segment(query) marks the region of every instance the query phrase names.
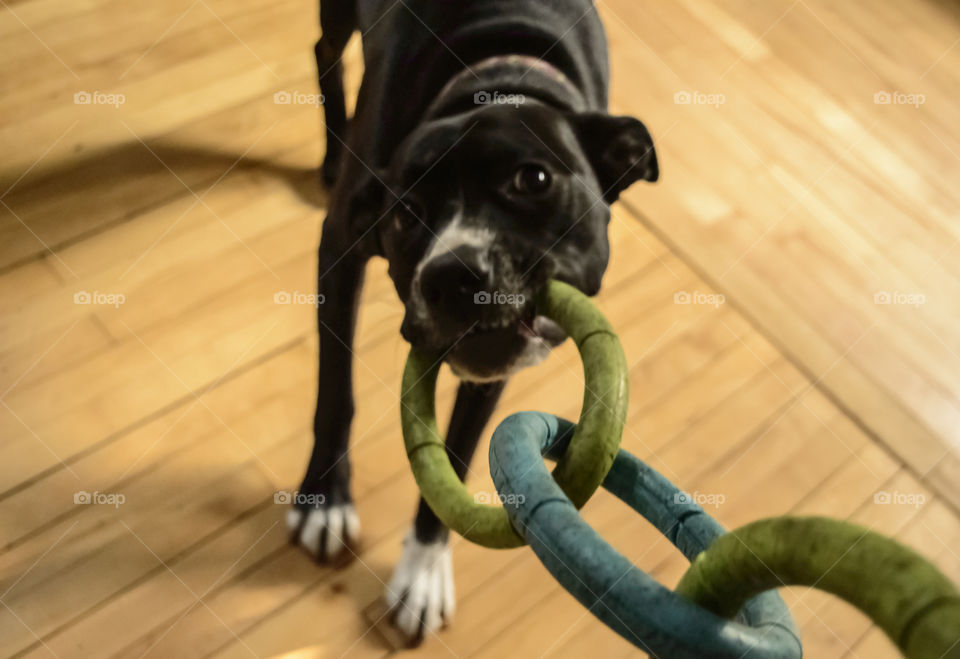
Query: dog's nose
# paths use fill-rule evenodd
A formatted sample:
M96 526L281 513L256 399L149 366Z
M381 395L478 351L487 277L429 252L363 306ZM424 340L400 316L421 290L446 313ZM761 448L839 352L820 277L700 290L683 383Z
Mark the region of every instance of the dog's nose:
M461 246L455 249L432 258L423 266L420 277L420 287L424 300L431 310L458 319L479 315L481 309L478 305L483 304L492 287L492 272L487 260L479 249L469 246Z

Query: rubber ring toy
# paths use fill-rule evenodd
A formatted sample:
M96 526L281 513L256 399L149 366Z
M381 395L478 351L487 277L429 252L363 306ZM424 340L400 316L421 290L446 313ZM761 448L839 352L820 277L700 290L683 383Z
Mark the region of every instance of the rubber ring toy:
M581 507L600 486L617 454L625 420L628 390L625 358L618 339L607 320L580 291L564 283L552 280L537 297L537 310L558 323L574 341L580 353L584 370L585 387L580 421L569 443L569 449L559 460L552 474L560 488L577 508ZM451 464L436 424L435 391L440 358L413 350L408 357L402 380L401 405L401 423L406 452L422 496L444 524L470 541L491 548L508 548L524 545L524 540L513 527L503 507L477 503L457 476Z
M739 659L745 657L769 659L798 659L803 655L799 638L786 605L775 591L767 591L739 604L733 612L738 621L727 620L664 587L615 550L590 527L552 479L541 458L561 459L576 426L547 413L523 412L509 416L494 431L489 456L491 473L508 515L550 573L596 617L651 656L684 659ZM631 454L620 450L602 485L654 524L690 561L725 533L723 528L669 481Z
M718 539L696 559L678 584L676 592L723 616L733 615L745 600L758 592L785 585L812 586L840 597L865 613L898 647L905 656L917 659L960 659L960 592L934 565L906 546L858 525L825 517L776 517L747 524Z

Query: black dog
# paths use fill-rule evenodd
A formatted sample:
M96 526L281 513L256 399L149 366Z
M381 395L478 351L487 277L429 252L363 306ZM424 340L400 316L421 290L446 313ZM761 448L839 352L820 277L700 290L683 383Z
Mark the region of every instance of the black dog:
M293 538L322 562L339 558L358 540L359 526L351 501L348 438L353 411L351 349L365 262L374 255L388 258L391 278L406 308L401 333L416 347L442 356L461 380L447 438L448 453L461 479L507 378L514 371L541 361L565 337L560 328L534 310L534 294L550 277L568 282L591 296L598 291L608 260L609 205L635 180L656 181L658 168L649 132L637 119L607 115L608 61L604 31L591 0L325 0L320 9L323 34L315 49L325 101L327 149L322 171L327 184L336 180L319 247L319 289L325 300L319 308L320 358L314 449L300 492L316 504L297 503L287 517ZM412 644L451 618L454 604L451 562L445 529L422 500L386 597ZM347 128L340 56L355 29L362 31L365 71L354 117Z

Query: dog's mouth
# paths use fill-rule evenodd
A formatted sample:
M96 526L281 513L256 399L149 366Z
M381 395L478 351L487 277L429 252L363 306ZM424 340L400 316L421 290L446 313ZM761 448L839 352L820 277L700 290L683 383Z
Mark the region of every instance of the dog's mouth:
M526 312L513 317L507 316L478 322L461 335L447 355L447 361L458 376L464 379L480 381L502 379L516 371L540 362L549 354L550 350L563 342L567 335L560 326L546 316L538 315L532 308Z
M514 318L506 317L484 322L478 322L464 334L462 338L469 338L473 336L492 335L500 334L505 335L514 334L532 340L542 340L553 346L558 345L566 338L565 332L553 321L545 316L536 314L532 308L527 312Z

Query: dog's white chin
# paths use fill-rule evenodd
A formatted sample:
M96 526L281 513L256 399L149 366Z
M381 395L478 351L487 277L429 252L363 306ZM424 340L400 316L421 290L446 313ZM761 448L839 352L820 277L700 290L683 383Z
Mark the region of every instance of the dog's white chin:
M448 362L452 372L460 379L466 381L480 383L492 382L505 379L526 368L537 365L546 359L552 350L552 346L542 338L536 337L529 337L523 350L500 372L479 374L470 371L468 367L458 364L452 360Z

